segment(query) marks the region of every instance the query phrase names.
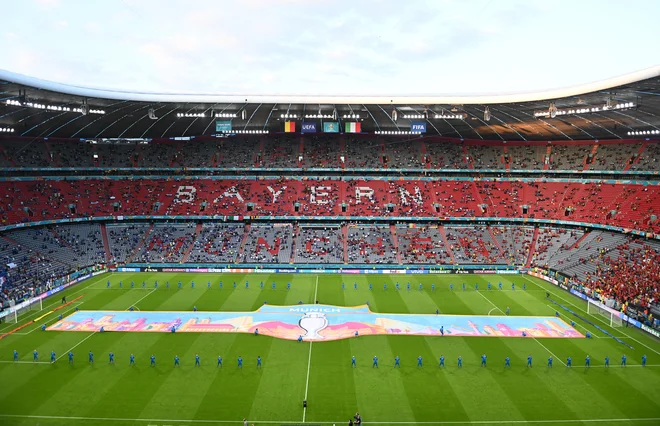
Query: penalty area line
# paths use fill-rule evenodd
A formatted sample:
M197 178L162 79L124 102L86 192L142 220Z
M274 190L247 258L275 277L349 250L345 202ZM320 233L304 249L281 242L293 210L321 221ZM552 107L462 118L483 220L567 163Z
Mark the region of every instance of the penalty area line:
M97 333L98 332L92 332L92 333L84 338L79 342L68 350L63 353L57 359L56 357L56 361L58 361L65 356L74 349L79 346L87 340Z
M576 322L575 323L574 327L578 327L584 329L585 331L586 332L590 332L591 334L591 330L590 330L585 326ZM551 306L553 305L546 304L546 306L550 307L552 310L556 312L556 307ZM594 333L592 333L592 337L597 338L602 338L602 337L597 335ZM572 323L571 326L573 326Z
M546 292L560 299L584 313L588 315L591 318L597 320L611 329L614 329L609 324L598 316L588 313L587 311L571 301L561 296L551 289L552 290L546 290ZM619 330L628 337L625 338L629 338L649 349L660 356L660 352L654 349L632 336L627 332L623 329ZM522 277L535 285L541 287L532 280L526 275ZM580 300L584 302L584 300L580 299L575 299L574 301ZM570 296L575 298L576 297L569 293Z
M504 311L503 311L498 307L489 299L479 291L477 290L476 292L493 306L493 309L490 310L492 311L489 311L488 315L494 310L498 310L502 313L504 313Z
M58 300L52 295L45 299L49 299L52 297L53 302L49 304L44 306L42 310L33 312L23 317L19 322L19 323L27 320L28 319L53 306L60 304ZM81 288L76 291L66 295L66 298L82 292L86 290L90 290L92 285L97 283L103 278L98 278L96 279L89 279L90 282L86 284ZM16 324L8 324L1 328L0 329L0 333L10 328Z
M544 345L539 341L535 338L531 338L535 341L540 345L555 359L559 361L562 365L566 366L566 364L558 357Z
M56 357L56 361L58 361L65 356L74 349L79 346L98 332L99 331L94 331L89 335L84 338L79 342L61 355L57 358ZM155 291L158 290L154 288L148 293L132 305L130 306L134 306L142 300L147 297ZM130 307L126 309L127 312L130 308Z
M140 310L137 308L137 304L153 293L153 292L157 290L157 288L154 288L148 293L144 296L142 297L131 305L135 309ZM130 307L126 309L127 312L130 308Z

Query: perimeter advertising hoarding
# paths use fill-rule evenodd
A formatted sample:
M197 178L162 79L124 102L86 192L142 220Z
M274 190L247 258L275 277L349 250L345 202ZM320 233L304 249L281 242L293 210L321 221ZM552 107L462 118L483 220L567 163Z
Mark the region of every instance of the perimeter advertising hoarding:
M339 123L337 122L324 122L323 125L323 131L326 133L338 133L339 131Z
M222 121L218 120L217 122L216 120L216 132L231 132L232 128L232 122L230 121Z

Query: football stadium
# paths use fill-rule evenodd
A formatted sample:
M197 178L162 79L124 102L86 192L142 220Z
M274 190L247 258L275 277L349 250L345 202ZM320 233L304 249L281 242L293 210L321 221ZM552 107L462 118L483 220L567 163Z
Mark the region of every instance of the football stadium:
M660 65L552 90L461 95L407 93L378 95L281 87L266 78L264 89L191 93L172 90L133 90L75 84L54 69L28 74L20 63L0 70L0 425L12 426L357 425L659 425L660 413ZM149 21L141 2L128 1L116 6L137 21ZM60 2L35 2L35 8L57 19ZM502 5L485 2L473 11L476 20ZM106 71L120 78L126 69Z

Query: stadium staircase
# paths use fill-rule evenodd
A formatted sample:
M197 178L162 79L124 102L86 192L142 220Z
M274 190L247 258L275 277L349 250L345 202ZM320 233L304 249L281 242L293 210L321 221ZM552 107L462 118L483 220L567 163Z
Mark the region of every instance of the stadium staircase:
M498 240L493 232L491 227L489 225L487 228L492 240L494 244L497 248L499 253L502 258L506 258L504 251L501 246Z
M47 162L52 164L55 167L61 167L61 163L59 161L60 152L58 151L54 151L49 141L44 141L45 152L46 160ZM51 162L50 153L53 153L52 160Z
M17 246L23 246L15 240L11 238L6 235L0 235L0 239L1 238L7 241L12 245Z
M188 247L187 247L183 257L182 258L181 263L186 263L188 260L196 242L201 231L203 226L201 222L196 225L195 231L193 235L190 243Z
M394 247L396 251L396 255L397 263L400 265L404 264L402 262L401 254L399 248L398 240L396 231L396 227L395 223L390 225L390 230Z
M244 233L239 249L238 254L234 263L240 263L243 256L246 241L250 232L251 226L250 224L246 224L245 227Z
M112 258L109 241L107 234L107 230L105 222L100 225L101 234L104 247L105 255L106 262L110 262Z
M632 165L638 162L643 152L648 144L648 142L644 142L641 146L636 154L637 154L637 158L636 160L631 162L630 160L635 157L631 157L624 168L623 171L628 171Z
M442 238L444 244L446 249L446 251L450 258L451 258L452 264L456 264L456 260L452 251L450 247L450 245L446 235L445 228L444 226L440 226L438 229Z
M533 260L539 234L539 228L535 226L533 236L529 249L529 251L528 256L525 265L526 268L532 267L531 266Z
M420 160L424 166L424 168L429 169L431 168L431 162L426 162L424 161L427 156L428 153L426 145L423 141L420 141L421 156L421 160Z
M290 258L290 262L292 265L295 261L296 249L298 241L299 233L299 228L300 228L298 224L294 224L292 243L291 253Z
M552 151L552 146L550 145L549 144L546 148L546 155L547 163L544 158L544 165L543 170L549 170L550 165L551 161Z
M586 239L591 233L590 231L586 231L569 249L569 251L571 251L579 247L582 241Z
M344 263L347 264L348 262L348 227L347 223L342 225L343 255Z
M598 146L599 145L595 144L592 147L592 148L590 153L592 157L592 162L595 161L596 161ZM589 170L589 164L586 160L590 157L586 156L584 160L584 164L583 171Z
M53 236L56 239L64 246L70 249L73 249L69 243L64 239L60 236L54 228L49 229L50 232Z
M342 154L346 160L345 147L345 143L344 134L342 133L339 138L340 150L340 157ZM345 162L341 162L341 160L340 159L342 169L345 169Z
M145 232L143 236L140 240L135 248L131 254L126 260L126 263L129 263L133 261L133 259L139 252L144 245L152 230L154 226L152 222Z
M138 144L135 150L135 152L133 152L131 156L131 160L133 165L133 167L139 167L142 160L142 154L140 150L140 145Z
M257 160L260 156L262 163L265 159L265 154L264 150L265 142L265 137L262 136L259 140L258 153L259 155L254 157L254 167L261 167L261 166Z
M297 157L298 159L303 158L303 161L298 160L297 163L297 167L302 168L304 167L304 162L303 164L304 158L304 136L302 135L300 136L299 145L299 151ZM293 261L293 251L292 253L292 263Z
M508 148L509 147L505 146L503 148L503 154L504 155L500 156L500 162L504 164L507 171L510 171L511 165L511 164L509 161L507 164L506 159L508 152Z
M474 198L480 205L482 205L486 204L483 198L482 197L478 187L477 186L474 182L470 182L471 191ZM493 209L493 204L494 204L491 199L491 203L487 206L491 209Z
M176 147L173 154L171 155L169 165L170 163L170 167L174 167L178 165L177 164L181 159L185 160L184 153L184 142L180 142L176 144Z
M10 163L13 167L15 167L17 166L15 161L13 157L9 155L9 153L6 149L2 149L2 154L6 161Z
M99 145L93 144L91 148L92 153L93 163L94 167L99 167L100 165L100 156L98 153L98 146ZM96 155L96 158L94 158L94 155Z
M474 167L473 162L468 162L468 159L470 154L469 153L466 145L463 145L463 152L464 156L463 160L466 164L467 162L468 169L474 169Z
M386 158L385 143L384 139L380 138L382 139L378 139L379 147L380 147L380 151L378 156L381 164L384 169L388 169L388 163L383 159Z

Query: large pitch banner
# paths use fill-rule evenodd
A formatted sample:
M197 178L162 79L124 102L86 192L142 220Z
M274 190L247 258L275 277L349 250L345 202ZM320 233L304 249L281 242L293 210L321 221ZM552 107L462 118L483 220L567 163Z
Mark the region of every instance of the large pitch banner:
M230 121L216 121L216 132L231 132L232 128L232 122Z
M315 133L317 132L316 127L316 123L314 122L303 122L302 124L301 133Z
M422 133L426 133L426 122L411 122L411 132Z
M324 122L323 125L323 131L327 133L338 133L339 131L339 123L337 122Z

